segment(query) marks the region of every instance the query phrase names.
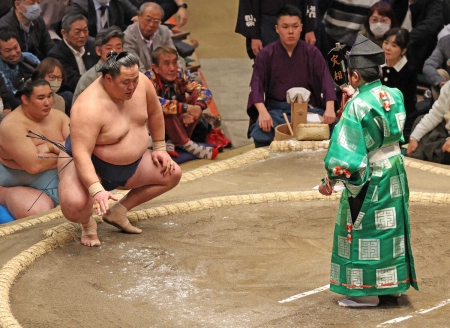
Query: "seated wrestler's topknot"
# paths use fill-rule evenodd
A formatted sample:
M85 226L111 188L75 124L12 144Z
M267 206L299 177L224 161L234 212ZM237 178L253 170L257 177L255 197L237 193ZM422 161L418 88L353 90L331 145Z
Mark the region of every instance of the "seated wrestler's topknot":
M136 65L139 66L139 59L133 54L125 51L119 53L112 51L107 54L107 60L102 64L98 70L98 72L101 72L103 77L107 74L110 74L113 78L118 75L119 75L120 71L120 67L124 66L125 67L132 67Z
M48 85L50 88L50 85L48 81L40 77L38 71L36 71L31 75L32 76L25 79L24 78L19 81L19 84L18 89L14 96L20 99L22 95L24 95L28 98L30 97L33 92L34 87L40 86L43 85Z

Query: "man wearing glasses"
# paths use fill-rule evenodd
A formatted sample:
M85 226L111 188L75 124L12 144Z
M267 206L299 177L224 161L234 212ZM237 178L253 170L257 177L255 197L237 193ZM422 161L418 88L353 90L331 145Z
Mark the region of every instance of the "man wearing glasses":
M63 17L61 32L63 37L63 41L56 43L49 53L49 57L57 58L61 62L65 69L68 77L61 87L60 91L69 91L73 93L80 78L84 73L96 64L99 58L95 50L94 39L89 37L88 32L88 23L85 17L81 15L68 14ZM66 99L71 103L73 99Z
M94 81L77 99L71 110L70 142L66 142L66 148L72 148L73 162L66 158L59 158L60 179L59 190L61 209L67 219L73 222L80 223L82 227L81 244L88 246L99 246L100 242L97 233L97 225L92 213L102 215L104 222L111 224L127 233L137 234L143 231L132 225L127 218L127 212L136 206L148 201L168 191L177 185L181 177L181 170L177 164L173 162L166 151L163 113L154 88L148 78L139 71L137 57L131 53L123 52L119 54L113 52L100 69L102 76ZM115 189L131 190L119 201L109 209L108 199L117 200L109 191ZM153 139L153 151L147 150L148 131Z
M163 10L159 5L153 2L146 2L141 6L137 17L137 21L131 25L125 30L124 45L124 50L135 54L139 59L139 68L141 72L144 72L151 69L152 62L151 57L153 50L161 46L175 47L171 38L172 32L165 26L160 24L163 16Z

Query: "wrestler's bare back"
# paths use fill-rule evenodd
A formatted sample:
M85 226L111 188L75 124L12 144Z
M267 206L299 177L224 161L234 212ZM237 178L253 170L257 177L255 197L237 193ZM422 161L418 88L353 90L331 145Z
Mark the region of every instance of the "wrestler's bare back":
M71 116L71 138L95 138L95 144L92 153L101 159L111 164L120 165L126 165L132 163L141 158L147 148L148 142L148 131L146 125L148 117L147 99L148 95L147 88L151 85L146 76L139 72L139 80L130 100L116 101L106 91L101 83L101 77L93 82L77 99L72 109Z

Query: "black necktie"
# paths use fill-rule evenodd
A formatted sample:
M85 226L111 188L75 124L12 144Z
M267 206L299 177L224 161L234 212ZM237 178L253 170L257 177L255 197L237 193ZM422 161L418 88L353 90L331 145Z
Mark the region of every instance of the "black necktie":
M108 20L108 16L106 12L108 8L108 6L103 5L100 7L101 19L101 23L102 29L107 28L109 27Z

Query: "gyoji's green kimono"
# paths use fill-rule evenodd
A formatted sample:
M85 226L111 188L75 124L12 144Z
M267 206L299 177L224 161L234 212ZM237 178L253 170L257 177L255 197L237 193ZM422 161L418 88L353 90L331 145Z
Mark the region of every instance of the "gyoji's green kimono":
M360 86L350 102L346 106L340 121L333 132L325 162L328 178L334 181L342 181L345 185L336 219L332 257L330 287L331 291L350 296L366 296L395 294L406 291L411 285L418 290L410 241L410 234L408 204L409 196L408 183L399 146L406 115L401 91L386 87L378 80ZM358 195L362 204L355 214L353 205L353 221L349 201L354 202Z

